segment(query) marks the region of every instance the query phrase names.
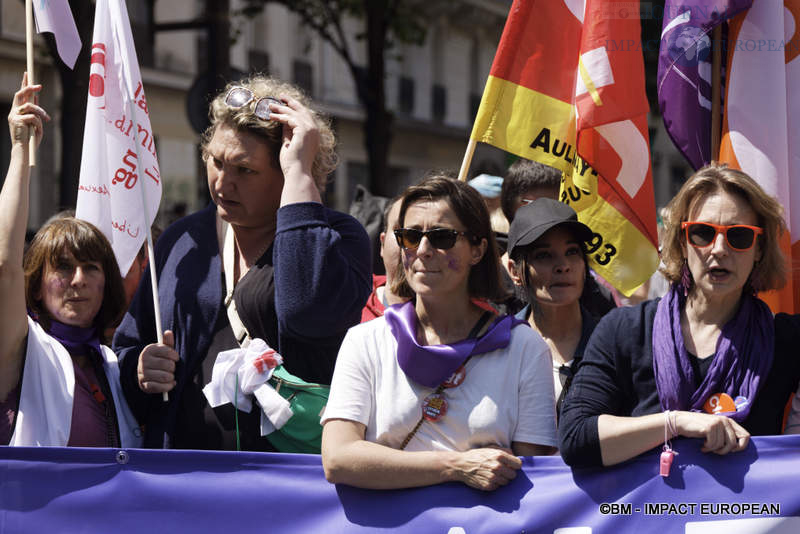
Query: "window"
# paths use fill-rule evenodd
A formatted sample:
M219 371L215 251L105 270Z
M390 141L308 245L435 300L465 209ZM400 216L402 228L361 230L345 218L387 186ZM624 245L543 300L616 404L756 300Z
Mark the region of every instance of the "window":
M293 63L293 81L309 95L313 96L314 92L313 81L313 69L311 64L302 60L295 60Z
M255 49L250 49L248 52L248 58L249 70L252 72L257 72L265 74L269 73L269 69L270 63L269 58L269 54Z
M469 115L472 119L473 123L475 119L481 102L482 95L472 92L469 97Z
M414 94L415 86L413 78L403 76L399 78L398 97L398 108L401 113L412 114L414 110Z
M437 84L432 87L432 116L435 121L442 122L446 115L446 89L442 86Z

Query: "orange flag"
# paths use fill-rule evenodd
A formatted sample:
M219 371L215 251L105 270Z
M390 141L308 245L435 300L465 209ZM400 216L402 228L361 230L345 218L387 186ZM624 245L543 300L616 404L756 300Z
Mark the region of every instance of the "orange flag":
M559 168L565 175L560 199L575 208L581 220L593 229L594 235L589 244L590 260L594 269L625 294L630 294L653 273L658 264L655 209L646 118L648 107L644 87L644 72L638 19L618 10L619 3L605 0L551 0L514 0L487 83L471 136L474 140L491 144L520 156Z
M731 20L727 50L727 77L723 133L719 159L751 176L770 194L778 198L784 208L784 215L789 231L782 245L789 258L789 279L786 289L763 296L774 312L800 313L800 270L796 266L800 261L800 0L768 1L753 2L751 9Z

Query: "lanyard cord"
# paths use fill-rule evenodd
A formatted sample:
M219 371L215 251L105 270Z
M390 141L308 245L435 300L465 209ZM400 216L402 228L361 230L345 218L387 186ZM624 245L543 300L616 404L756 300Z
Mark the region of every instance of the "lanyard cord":
M489 311L485 311L481 316L475 325L469 333L467 339L475 337L494 314ZM421 415L420 418L414 427L407 435L398 450L404 450L410 441L420 428L425 419L424 415ZM447 379L439 385L431 396L440 395L446 387ZM464 368L473 355L469 355L460 366Z

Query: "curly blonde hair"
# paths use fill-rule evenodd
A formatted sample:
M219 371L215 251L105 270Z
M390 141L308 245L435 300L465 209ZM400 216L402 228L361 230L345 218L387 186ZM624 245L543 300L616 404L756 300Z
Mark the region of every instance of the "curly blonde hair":
M683 264L685 260L684 248L685 234L681 228L681 223L687 221L699 200L710 194L721 191L743 198L757 216L758 225L765 232L759 236L757 244L761 253L761 259L754 265L750 280L750 287L757 292L782 288L786 282L786 259L780 248L779 241L786 228L783 216L783 208L776 198L769 195L746 173L730 168L724 164L713 163L700 169L688 179L667 206L661 256L664 266L661 271L667 279L674 283L680 281Z
M282 138L282 124L258 118L253 112L250 104L237 108L230 108L225 103L226 94L234 87L243 87L253 92L255 101L265 97L279 98L283 95L296 99L310 110L318 129L320 137L319 147L312 166L312 175L318 189L323 193L329 177L338 164L338 157L335 151L336 139L331 127L330 120L312 106L310 99L296 86L278 79L260 74L255 74L245 79L230 83L212 101L209 108L210 125L202 136L201 147L204 162L208 156L207 147L219 126L226 126L238 131L251 133L263 139L269 147L274 165L280 170L279 156Z

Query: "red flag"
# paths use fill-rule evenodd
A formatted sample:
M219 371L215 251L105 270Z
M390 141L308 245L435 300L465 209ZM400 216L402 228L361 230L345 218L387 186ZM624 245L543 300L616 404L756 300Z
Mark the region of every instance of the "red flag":
M573 205L582 221L592 228L594 236L589 245L590 259L598 273L628 295L651 276L658 264L654 201L646 117L648 107L644 87L644 71L638 18L618 10L619 3L606 0L587 0L585 8L581 1L516 0L512 6L483 97L471 137L524 157L557 167L566 173L560 200Z

